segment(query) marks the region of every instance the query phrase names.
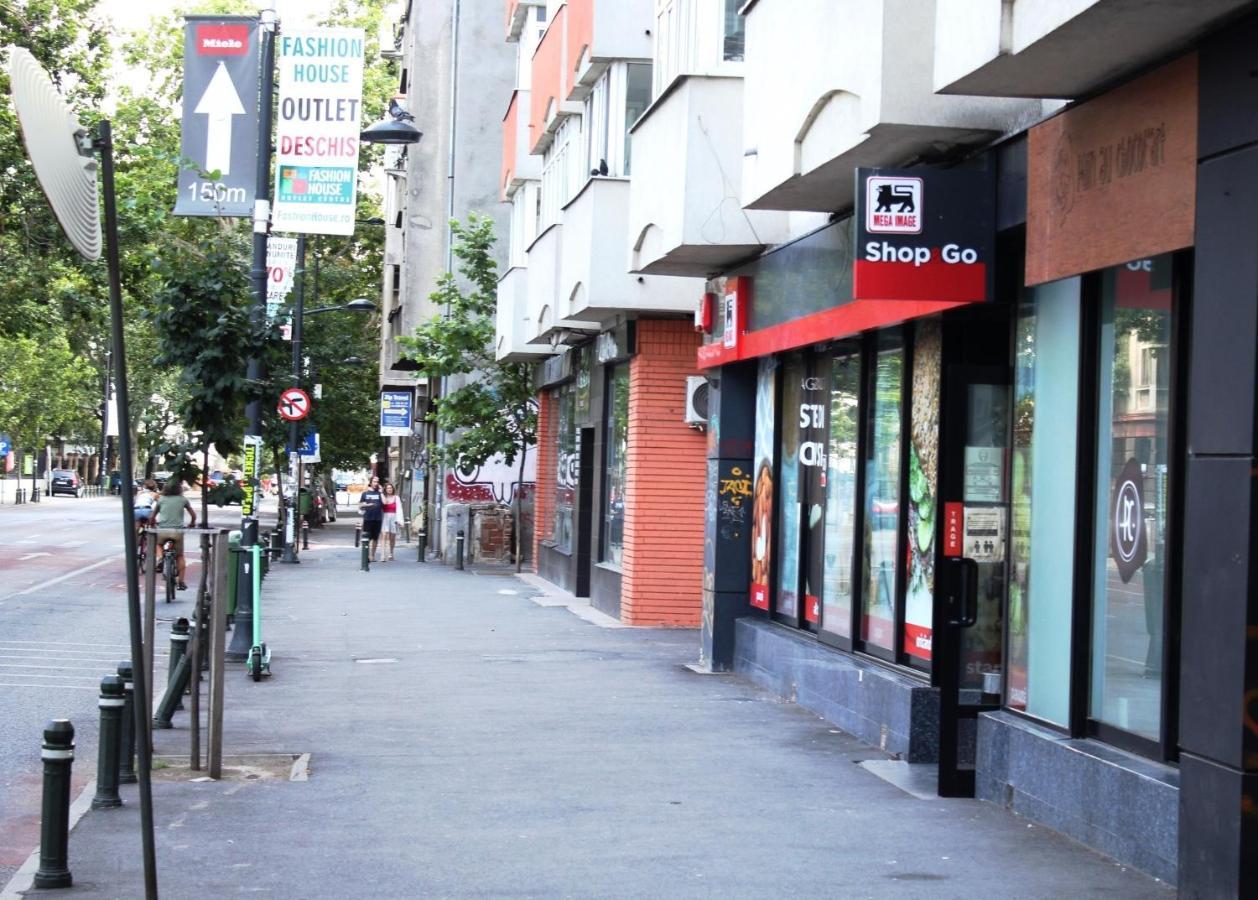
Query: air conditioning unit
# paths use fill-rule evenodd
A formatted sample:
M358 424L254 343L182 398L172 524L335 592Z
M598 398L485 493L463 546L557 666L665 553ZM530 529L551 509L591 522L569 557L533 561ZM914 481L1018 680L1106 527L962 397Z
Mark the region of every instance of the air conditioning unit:
M706 376L687 376L686 385L685 422L692 427L703 428L707 426L709 411L709 383Z

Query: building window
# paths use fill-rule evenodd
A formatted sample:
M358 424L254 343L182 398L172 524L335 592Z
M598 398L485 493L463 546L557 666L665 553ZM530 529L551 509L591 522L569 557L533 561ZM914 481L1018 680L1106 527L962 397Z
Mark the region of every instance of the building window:
M901 470L902 393L904 360L903 340L898 331L879 332L873 367L869 374L870 413L868 418L864 510L864 563L860 638L868 644L894 651L895 625L898 590L899 524Z
M607 377L604 492L604 519L601 542L601 561L617 566L622 565L624 541L624 517L626 505L626 468L629 401L629 368L626 363L609 369Z
M850 351L834 356L831 369L829 430L826 460L826 483L824 575L820 629L835 636L850 639L854 588L853 570L855 541L856 483L858 464L858 436L860 424L860 351Z
M746 0L724 0L724 9L722 57L724 61L739 62L743 61L745 40L744 19L737 12Z
M1099 343L1094 547L1092 551L1093 604L1089 716L1093 721L1154 741L1161 741L1162 726L1164 607L1167 597L1165 540L1168 518L1168 485L1171 474L1168 388L1172 321L1171 259L1169 255L1119 266L1101 273L1100 336Z
M566 116L557 128L552 142L543 155L543 164L539 232L559 221L560 211L570 200L578 187L584 184L586 180L574 177L574 166L581 166L579 143L574 153L573 146L579 139L581 132L580 116Z
M576 393L572 385L564 385L555 391L556 427L555 439L556 455L556 479L552 538L557 549L571 553L573 546L574 515L575 499L579 469L579 459L576 435L575 414L575 401Z
M1080 282L1077 277L1034 288L1018 307L1015 330L1012 446L1010 562L1008 609L1008 706L1064 727L1068 725L1075 532L1075 499L1081 317Z
M623 144L623 157L622 174L626 176L631 175L631 140L630 130L651 102L651 65L644 63L630 63L625 66L626 79L624 111Z

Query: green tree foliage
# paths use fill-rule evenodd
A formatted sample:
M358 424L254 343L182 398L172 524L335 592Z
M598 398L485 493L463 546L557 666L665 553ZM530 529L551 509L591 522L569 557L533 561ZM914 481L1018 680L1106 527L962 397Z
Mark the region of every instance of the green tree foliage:
M408 357L418 362L420 372L432 379L466 375L466 383L436 400L431 419L451 438L438 452L445 463L468 468L479 466L495 455L501 455L508 466L519 460L522 484L526 450L537 443L537 413L530 365L497 361L494 350L497 268L492 252L495 236L491 218L471 214L466 225L452 221L453 248L464 283L449 271L442 275L430 299L448 312L421 325L412 336L399 339ZM517 493L516 514L516 560L519 567L520 511Z
M41 446L47 436L81 432L89 427L95 410L83 405L83 397L97 394L94 371L89 362L74 353L63 339L37 340L29 336L0 336L0 433L8 433L19 447Z

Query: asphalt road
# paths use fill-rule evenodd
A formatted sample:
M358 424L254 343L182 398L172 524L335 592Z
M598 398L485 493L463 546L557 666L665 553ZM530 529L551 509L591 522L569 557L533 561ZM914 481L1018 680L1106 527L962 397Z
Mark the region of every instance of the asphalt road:
M69 718L77 731L73 797L95 773L100 678L114 673L119 662L130 658L125 585L122 514L119 498L46 498L38 504L13 505L11 489L0 507L0 887L39 843L41 780L40 744L44 725L51 718ZM174 604L158 603L155 682L164 684L170 622L191 612L193 590L179 594ZM211 508L211 521L226 527L238 527L239 508ZM187 582L194 587L199 574L197 554L190 551ZM268 497L263 513L275 503ZM199 511L199 497L189 496Z

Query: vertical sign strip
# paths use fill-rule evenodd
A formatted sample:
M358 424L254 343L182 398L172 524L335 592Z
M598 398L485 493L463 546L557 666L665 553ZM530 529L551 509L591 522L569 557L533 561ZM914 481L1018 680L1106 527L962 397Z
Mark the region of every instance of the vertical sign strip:
M295 30L279 37L279 99L276 144L276 181L273 227L277 231L295 233L351 235L354 227L364 56L364 33L362 29L321 28Z
M252 215L255 196L259 82L258 20L250 17L209 17L187 16L185 30L183 102L181 128L181 157L185 164L179 170L175 215L245 217Z

